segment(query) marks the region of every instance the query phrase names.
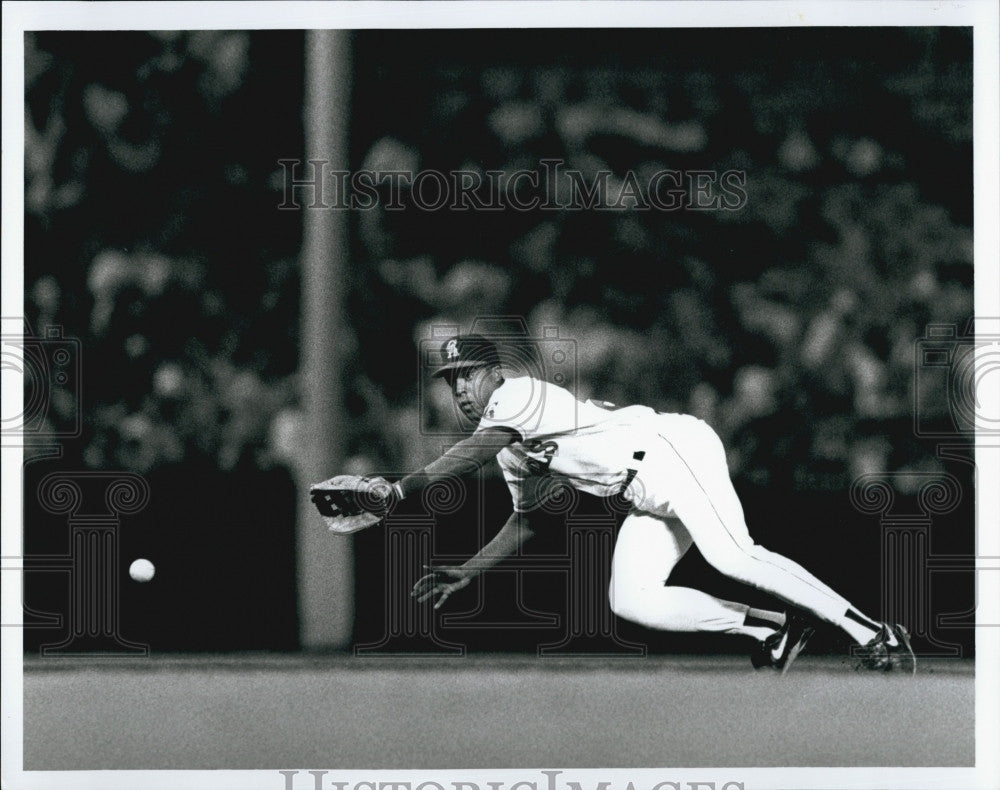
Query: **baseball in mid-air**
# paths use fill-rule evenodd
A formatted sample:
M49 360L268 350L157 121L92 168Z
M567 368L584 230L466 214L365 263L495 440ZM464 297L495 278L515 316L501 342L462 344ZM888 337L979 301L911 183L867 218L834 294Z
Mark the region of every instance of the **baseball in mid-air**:
M138 582L148 582L155 576L155 567L148 559L140 558L132 562L129 568L129 574L132 579Z

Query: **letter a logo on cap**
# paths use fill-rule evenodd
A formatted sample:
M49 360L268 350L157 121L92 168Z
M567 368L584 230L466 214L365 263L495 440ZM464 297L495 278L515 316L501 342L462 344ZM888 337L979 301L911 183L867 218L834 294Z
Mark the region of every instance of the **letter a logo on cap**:
M450 360L459 358L459 353L457 340L453 339L448 341L446 348L447 359Z

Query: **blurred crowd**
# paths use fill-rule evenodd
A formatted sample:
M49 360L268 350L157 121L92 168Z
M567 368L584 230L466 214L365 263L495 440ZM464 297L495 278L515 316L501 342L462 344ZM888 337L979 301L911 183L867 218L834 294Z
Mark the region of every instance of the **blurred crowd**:
M946 385L916 389L915 347L930 322L963 326L972 314L972 41L967 29L841 29L822 30L666 31L395 31L355 34L351 158L353 168L454 171L537 170L541 159L557 158L585 174L736 170L745 174L746 205L731 211L550 210L479 212L371 209L352 213L351 279L346 284L353 338L330 338L357 349L349 369L347 465L354 471L416 468L440 450L421 435L422 421L449 420L446 392L422 388L416 362L420 345L442 326L469 327L478 316L523 316L533 337L552 327L576 344L572 384L580 396L696 414L715 426L727 444L734 478L751 485L845 489L862 472L936 470L933 447L913 435L914 409L947 420ZM279 158L302 158L303 34L296 32L41 33L26 37L26 313L37 333L54 324L82 341L81 392L54 392L44 416L55 428L80 408L84 434L67 452L89 468L153 469L182 464L235 472L291 464L297 392L300 212L277 211L284 184Z

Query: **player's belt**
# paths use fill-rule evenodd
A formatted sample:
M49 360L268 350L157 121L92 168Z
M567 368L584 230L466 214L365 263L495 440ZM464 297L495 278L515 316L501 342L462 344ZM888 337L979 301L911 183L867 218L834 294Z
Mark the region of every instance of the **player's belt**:
M633 468L626 468L626 477L619 490L619 495L623 496L637 474L637 469ZM640 462L642 461L645 455L645 451L640 450L633 453L633 460Z

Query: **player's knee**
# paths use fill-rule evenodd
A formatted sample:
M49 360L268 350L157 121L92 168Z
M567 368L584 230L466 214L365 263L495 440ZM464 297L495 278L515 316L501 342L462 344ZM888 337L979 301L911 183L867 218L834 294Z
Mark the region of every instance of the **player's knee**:
M610 585L609 594L609 602L611 610L617 617L648 627L663 630L691 630L688 616L680 596L673 594L673 589L660 582L653 587L639 584Z
M629 581L618 581L613 577L609 586L609 603L611 611L617 616L635 622L641 622L642 614L646 606L645 602L649 593L645 593L642 585Z

